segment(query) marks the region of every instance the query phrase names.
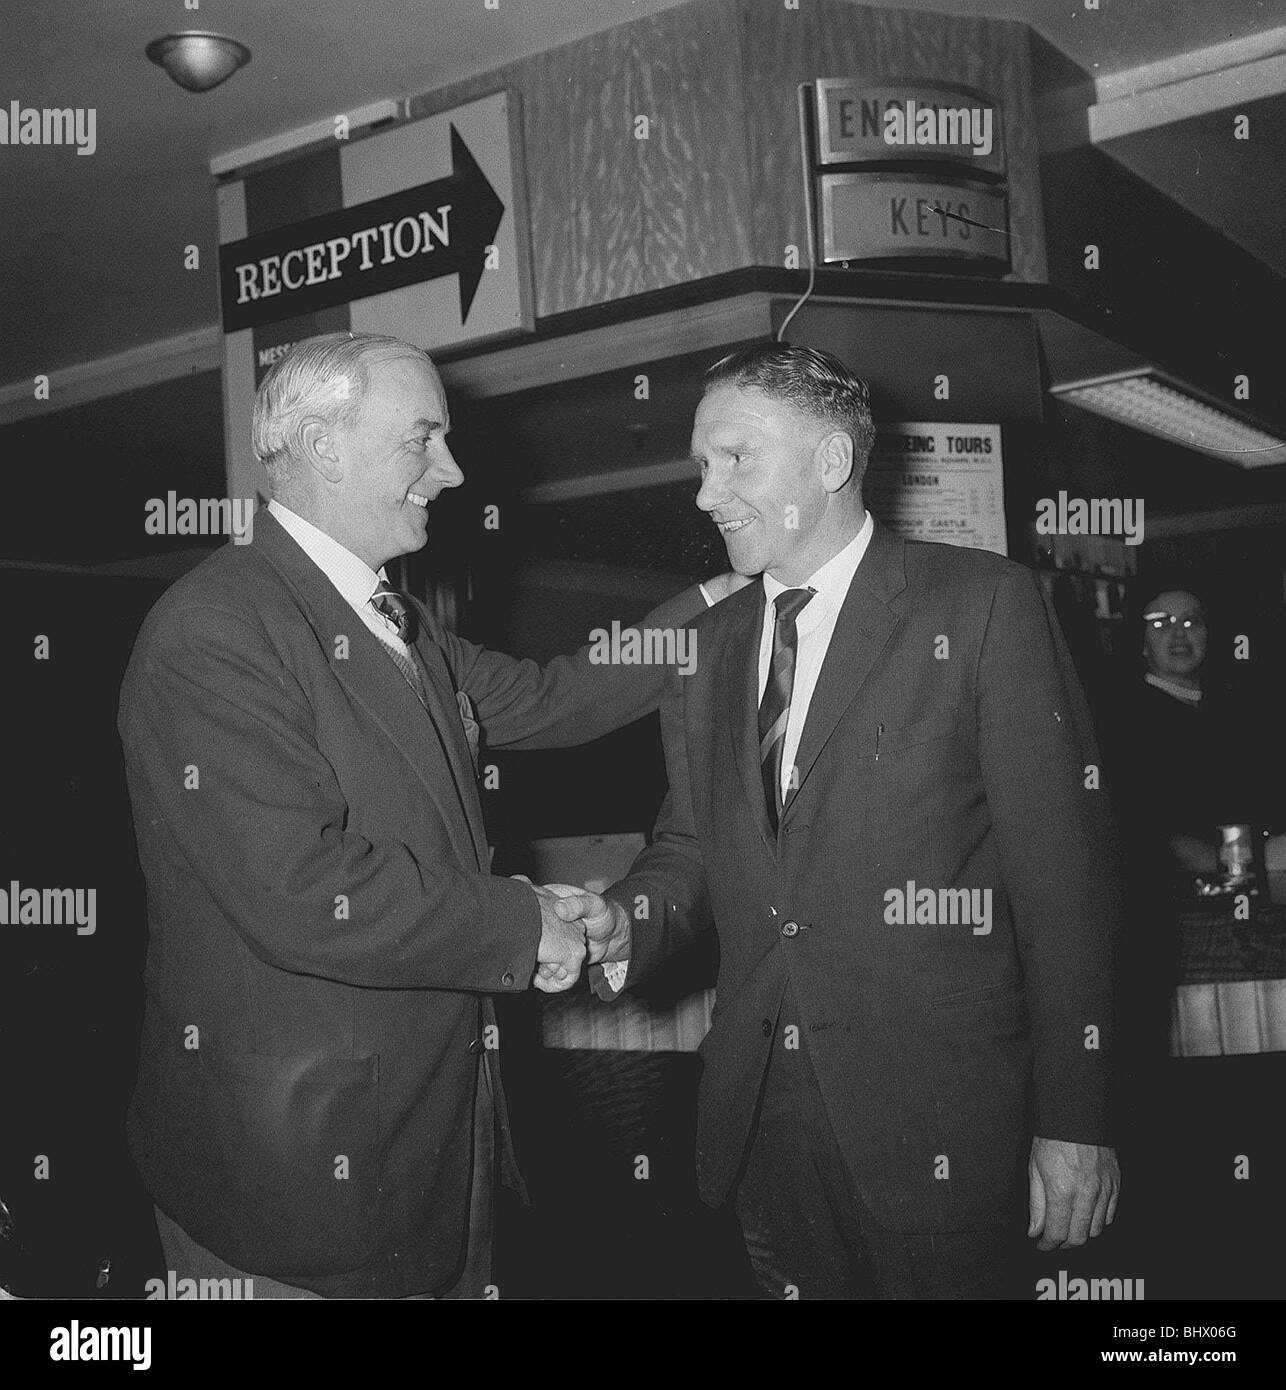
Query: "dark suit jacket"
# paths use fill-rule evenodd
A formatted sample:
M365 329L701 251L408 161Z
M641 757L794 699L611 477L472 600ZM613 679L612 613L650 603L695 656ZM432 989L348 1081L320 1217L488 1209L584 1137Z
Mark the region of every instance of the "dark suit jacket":
M1104 790L1087 790L1087 765L1097 763L1089 720L1052 613L1032 572L995 555L943 545L905 543L878 525L842 608L809 710L797 759L799 783L773 838L764 806L757 750L758 655L764 599L761 585L745 588L696 622L701 661L662 707L670 788L651 843L611 895L636 917L628 983L634 983L713 916L721 957L712 1030L703 1044L697 1154L702 1196L714 1205L728 1197L742 1160L767 1059L795 1024L810 1057L843 1155L876 1221L896 1231L974 1230L997 1219L1014 1195L1031 1132L1068 1141L1106 1143L1107 1054L1111 1033L1112 944L1119 910ZM993 889L993 930L980 936L967 925L894 925L886 921L887 889L905 890L910 879L920 888ZM778 1012L789 981L798 1017Z
M582 743L654 709L663 693L664 668L590 665L586 650L541 666L489 652L440 629L422 608L418 650L430 680L428 715L392 661L321 571L265 510L257 516L253 546L228 546L171 587L146 619L123 683L119 721L148 899L150 934L140 1072L128 1124L131 1147L154 1200L199 1242L233 1265L328 1294L395 1296L445 1287L461 1259L467 1222L475 1087L492 993L527 989L535 966L541 916L529 887L489 873L483 818L456 692L467 693L491 747L534 748ZM643 620L660 628L681 622L705 605L692 589Z

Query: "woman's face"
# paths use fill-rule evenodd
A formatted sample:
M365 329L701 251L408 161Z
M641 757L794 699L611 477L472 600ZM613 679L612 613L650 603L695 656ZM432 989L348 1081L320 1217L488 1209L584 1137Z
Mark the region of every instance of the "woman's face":
M1167 591L1160 594L1146 607L1144 618L1144 653L1149 671L1158 676L1192 676L1200 670L1207 652L1207 632L1204 611L1200 600L1187 591Z

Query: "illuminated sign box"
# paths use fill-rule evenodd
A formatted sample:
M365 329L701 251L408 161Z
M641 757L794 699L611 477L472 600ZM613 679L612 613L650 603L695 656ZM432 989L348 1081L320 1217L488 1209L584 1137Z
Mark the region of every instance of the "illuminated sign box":
M875 83L853 78L828 78L815 81L817 157L818 165L871 163L910 160L948 161L968 167L969 176L993 180L1003 177L1005 171L1002 111L998 102L983 92L956 84L885 80Z
M1005 273L1010 269L1007 197L1003 191L956 180L923 178L913 174L891 173L820 174L821 258L824 262L927 258L970 261L976 268Z

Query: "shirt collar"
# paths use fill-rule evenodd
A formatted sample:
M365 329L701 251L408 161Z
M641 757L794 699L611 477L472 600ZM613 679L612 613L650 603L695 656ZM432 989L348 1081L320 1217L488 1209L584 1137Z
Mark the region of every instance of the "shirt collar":
M1145 682L1180 700L1194 705L1201 701L1203 692L1200 688L1190 688L1168 680L1151 672L1145 672L1144 677Z
M802 585L793 586L782 584L765 571L762 580L767 602L770 607L777 597L788 588L799 587L814 589L823 602L812 600L801 612L799 622L808 626L819 620L826 609L831 608L837 611L841 608L857 569L869 546L874 527L872 514L868 510L856 536L843 548L816 570Z
M386 579L383 567L378 573L334 538L272 498L267 509L328 578L346 601L356 610L361 611L369 602L380 582Z

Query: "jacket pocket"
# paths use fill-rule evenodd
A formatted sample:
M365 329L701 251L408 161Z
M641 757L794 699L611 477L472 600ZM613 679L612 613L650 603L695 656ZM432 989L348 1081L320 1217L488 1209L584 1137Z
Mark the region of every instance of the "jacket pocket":
M222 1052L204 1042L196 1056L195 1102L169 1131L182 1176L175 1199L160 1204L199 1242L236 1267L284 1280L348 1272L366 1266L374 1256L379 1175L379 1056L354 1057L306 1056L286 1057Z
M1002 981L955 991L931 1000L933 1008L955 1008L1004 1000L1025 1001L1025 991L1022 985L1013 981Z

